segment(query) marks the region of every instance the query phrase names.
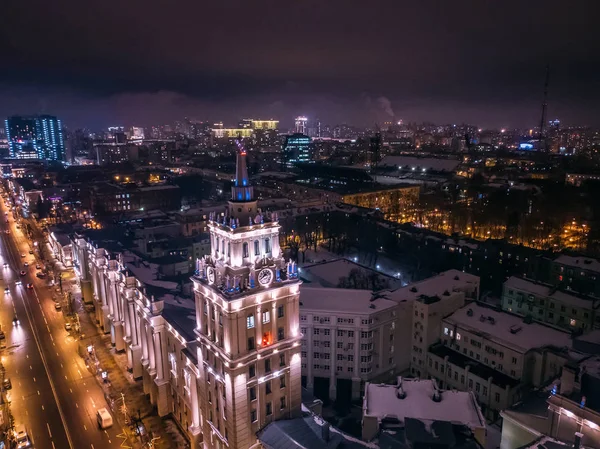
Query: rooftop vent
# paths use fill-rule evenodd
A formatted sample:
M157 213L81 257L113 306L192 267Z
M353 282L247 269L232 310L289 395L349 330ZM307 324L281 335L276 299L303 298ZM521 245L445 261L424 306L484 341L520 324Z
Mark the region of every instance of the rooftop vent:
M437 403L441 402L442 400L441 392L440 391L436 389L432 397L432 400Z
M510 331L512 334L516 334L522 330L522 327L519 325L514 325L510 327Z
M454 275L454 280L459 280L459 276L457 274L455 277Z
M413 287L409 290L412 292L417 292L418 291L416 287Z
M443 296L450 296L450 294L448 290L445 290L443 294Z
M396 389L396 395L398 399L405 399L406 397L406 393L403 389L402 386L398 386Z
M487 318L486 316L482 314L480 317L480 321L483 322L484 322L488 319Z
M531 324L533 321L533 319L531 315L526 315L523 320L524 323L527 324Z
M593 261L591 260L586 259L585 261L584 259L584 264L588 265L591 264L592 264Z
M490 317L489 315L488 320L491 324L495 324L495 318L491 316Z
M369 307L370 309L374 309L377 307L373 304L370 304Z
M473 309L469 308L467 311L467 316L472 317L474 314Z

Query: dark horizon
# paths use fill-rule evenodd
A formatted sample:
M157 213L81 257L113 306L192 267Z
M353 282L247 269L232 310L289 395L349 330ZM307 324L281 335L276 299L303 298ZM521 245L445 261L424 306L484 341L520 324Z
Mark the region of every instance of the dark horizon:
M369 125L395 117L407 122L470 123L485 128L538 126L540 118L546 64L551 67L547 119L558 118L565 124L600 125L600 61L600 40L594 37L595 19L600 11L598 5L587 0L568 7L558 0L485 4L474 0L435 6L430 1L411 6L389 1L368 6L336 2L306 2L290 5L270 1L260 5L244 2L205 5L184 1L166 10L156 2L101 2L90 4L66 0L57 4L35 0L26 3L12 2L6 5L0 30L0 115L47 113L60 117L68 128L99 128L117 124L149 126L187 117L236 123L241 117L278 118L283 128L291 126L294 115L318 117L323 123Z

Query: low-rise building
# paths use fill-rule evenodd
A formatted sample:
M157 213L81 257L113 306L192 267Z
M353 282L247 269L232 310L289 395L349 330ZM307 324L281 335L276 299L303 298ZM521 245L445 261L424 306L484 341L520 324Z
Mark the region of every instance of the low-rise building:
M598 311L600 307L600 298L589 297L568 291L562 291L555 287L526 279L512 276L504 284L502 298L502 309L523 316L530 316L533 320L552 324L570 330L579 329L584 332L600 326L600 322L595 321L599 318Z
M321 399L359 399L367 381L381 381L393 379L396 374L406 371L409 366L409 348L412 305L410 301L400 302L390 299L395 294L389 291L375 292L363 289L316 288L308 286L300 291L300 323L302 336L301 364L303 385Z
M526 321L515 315L495 309L486 305L472 302L442 320L441 342L430 347L427 357L428 374L439 381L442 387L473 391L487 416L495 418L498 411L508 407L520 400L526 392L544 385L559 374L563 365L570 360L572 344L571 335L559 329L531 321Z
M434 380L426 380L398 378L396 384L392 385L370 383L366 385L363 402L362 433L363 440L369 441L385 431L389 432L400 431L409 432L409 428L417 423L408 424L410 420L418 420L426 427L437 427L444 428L443 423L450 423L454 426L464 426L472 433L475 439L481 446L485 446L486 438L486 422L473 393L450 390L445 391L439 388Z
M503 420L502 430L501 449L513 449L530 445L541 439L564 442L570 447L579 445L592 448L600 448L600 356L589 356L577 362L571 362L564 366L561 377L546 390L533 394L520 403L501 412Z

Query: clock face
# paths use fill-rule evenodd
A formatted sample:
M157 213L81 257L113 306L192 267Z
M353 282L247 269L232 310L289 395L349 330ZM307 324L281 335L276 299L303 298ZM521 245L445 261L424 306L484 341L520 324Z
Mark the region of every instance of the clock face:
M273 272L268 269L264 269L259 272L258 277L258 281L262 286L267 285L271 283L273 279Z
M206 271L207 275L207 278L209 283L212 284L215 282L215 272L214 268L210 267L208 267Z

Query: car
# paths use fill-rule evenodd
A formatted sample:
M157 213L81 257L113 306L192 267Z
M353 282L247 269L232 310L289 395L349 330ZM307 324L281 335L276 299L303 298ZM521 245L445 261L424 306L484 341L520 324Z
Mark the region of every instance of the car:
M25 426L21 424L21 425L16 426L15 431L15 439L17 443L17 449L23 449L31 447L31 443L29 439L28 435L25 429Z
M36 265L36 269L39 270L41 269L41 265L37 264Z
M28 262L24 262L24 267L28 267L29 265L29 263Z
M12 322L14 326L18 326L20 325L20 321L17 316L18 315L15 315Z
M1 340L5 339L5 335L4 331L0 330L0 340Z
M35 251L31 250L30 249L29 254L34 254L34 252Z
M25 276L26 275L26 271L22 270L20 273L21 276Z
M6 294L9 294L10 292L10 290L7 286L4 290L5 295Z
M65 330L69 332L70 330L71 332L72 327L71 323L67 322L66 324L65 322Z
M24 254L23 252L21 255L21 258L25 258L26 256L25 252Z
M60 303L59 302L55 302L54 306L57 311L62 309L60 308L62 308Z
M9 264L7 263L5 263L3 264L4 268L9 268Z
M20 226L18 225L17 224L16 229L20 229Z
M22 285L22 281L21 280L17 280L16 282L15 280L15 285L19 286Z
M3 382L3 386L4 390L8 390L12 389L12 384L10 379L9 378L5 378Z
M33 289L34 287L32 283L28 283L27 285L27 289Z
M47 276L43 273L40 272L36 273L36 277L41 278L39 279L43 279Z

